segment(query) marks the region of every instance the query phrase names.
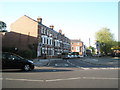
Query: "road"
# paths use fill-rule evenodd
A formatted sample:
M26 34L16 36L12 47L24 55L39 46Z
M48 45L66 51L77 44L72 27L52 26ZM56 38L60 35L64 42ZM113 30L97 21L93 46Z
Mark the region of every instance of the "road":
M60 68L42 67L36 67L36 69L30 72L22 72L18 71L8 72L3 72L3 88L117 88L118 86L118 70L116 69L89 69L71 68Z
M51 60L48 64L47 66L58 67L84 67L93 68L98 67L96 68L101 67L99 68L103 67L101 68L105 67L103 68L114 67L118 67L119 63L118 65L119 62L118 62L120 59L112 57L88 57L90 58L86 57L88 58L82 58L72 59L58 60L52 60L54 61Z
M95 62L99 59L92 58L88 60L94 59L94 65L92 61L92 63L88 63L87 58L85 59L80 59L60 60L56 60L50 61L46 66L38 67L34 67L36 68L32 71L28 72L22 72L18 70L4 70L2 74L3 78L1 78L3 82L2 86L4 87L2 88L118 88L118 69L113 67L114 66L116 66L116 62L114 63L109 63L107 62L111 62L112 59L109 59L107 57L108 61L99 61L101 63L106 63L103 65L99 64L96 65ZM110 66L111 66L110 68L102 67L100 66L106 66L104 65ZM100 67L97 67L98 66Z

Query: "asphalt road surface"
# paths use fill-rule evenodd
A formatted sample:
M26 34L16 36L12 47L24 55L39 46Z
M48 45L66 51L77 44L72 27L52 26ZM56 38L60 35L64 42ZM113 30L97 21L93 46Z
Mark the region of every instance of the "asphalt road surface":
M97 69L79 68L62 68L44 67L36 67L35 70L28 72L22 72L18 70L19 71L13 71L7 70L9 71L4 71L2 75L3 75L2 81L4 83L2 84L3 88L118 88L118 70L116 69Z
M49 62L46 66L42 67L34 67L36 68L32 71L28 72L23 72L20 70L4 70L2 74L2 78L0 78L2 81L2 87L5 88L118 88L118 79L119 81L118 74L118 69L120 68L116 68L118 64L117 65L117 60L112 58L85 58L83 59L78 59L60 60L54 60Z

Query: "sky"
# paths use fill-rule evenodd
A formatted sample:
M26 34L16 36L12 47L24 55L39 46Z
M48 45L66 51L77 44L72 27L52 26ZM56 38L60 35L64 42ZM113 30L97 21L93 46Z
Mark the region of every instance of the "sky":
M26 15L36 20L37 20L37 17L42 17L42 23L47 26L54 25L54 30L59 31L59 29L62 29L62 31L65 35L66 36L71 39L81 39L81 41L83 41L86 46L89 46L89 37L90 39L90 44L93 46L95 42L95 33L101 29L101 28L105 27L111 30L109 31L114 34L115 41L116 40L118 40L118 2L114 0L95 1L95 0L90 1L69 0L66 1L64 0L59 1L61 0L56 1L54 0L48 1L50 0L41 1L33 0L35 1L22 0L17 2L17 0L16 1L12 0L8 1L9 0L3 0L5 1L0 1L0 12L2 12L0 15L0 20L5 22L7 24L8 30L9 32L11 23L15 22L17 19L24 15Z

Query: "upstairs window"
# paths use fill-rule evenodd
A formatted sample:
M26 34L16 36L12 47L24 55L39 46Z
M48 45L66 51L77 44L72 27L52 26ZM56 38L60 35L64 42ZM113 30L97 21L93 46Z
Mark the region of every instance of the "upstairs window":
M44 31L43 33L44 28L42 26L41 28L41 32L43 35Z

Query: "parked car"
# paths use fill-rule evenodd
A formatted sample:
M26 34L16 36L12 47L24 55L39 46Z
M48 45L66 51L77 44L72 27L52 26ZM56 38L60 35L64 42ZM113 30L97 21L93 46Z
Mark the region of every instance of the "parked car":
M34 65L32 61L30 60L28 60L18 55L12 53L4 52L2 54L2 69L21 69L25 71L29 71L34 69Z
M65 59L70 59L71 57L71 55L63 55L62 58Z
M113 51L111 55L114 57L120 57L120 49L113 49Z
M80 55L71 55L71 58L80 58Z
M62 53L62 58L65 59L70 59L71 58L71 54L69 53Z

